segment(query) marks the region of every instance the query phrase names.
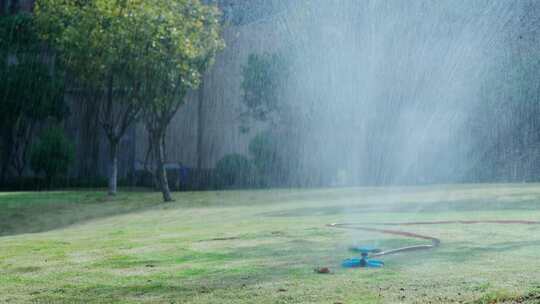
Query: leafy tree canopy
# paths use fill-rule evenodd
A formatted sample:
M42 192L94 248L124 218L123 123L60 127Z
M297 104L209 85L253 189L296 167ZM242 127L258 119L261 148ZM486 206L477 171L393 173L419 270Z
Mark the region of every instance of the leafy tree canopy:
M273 54L266 53L262 54L251 54L248 58L247 64L243 68L242 73L243 79L241 84L243 93L242 101L247 110L240 116L243 124L242 131L249 131L249 120L253 120L263 122L277 123L277 116L282 107L283 97L285 84L288 79L288 72L287 63L284 57L278 54Z
M207 44L218 39L219 35L216 27L209 27L204 25L218 23L218 11L214 7L202 5L198 0L170 0L156 1L134 0L104 0L82 1L50 0L37 0L36 13L43 38L52 43L63 56L64 61L74 74L91 82L105 82L110 73L119 74L130 79L160 76L173 81L177 80L174 73L161 73L165 70L174 69L181 78L182 84L195 85L199 80L199 71L189 63L202 61L208 51Z
M212 62L217 52L223 48L224 43L220 36L221 32L218 8L214 6L204 5L198 0L168 0L163 2L167 5L155 5L152 15L147 20L145 41L150 46L145 58L146 63L144 77L145 77L144 86L147 114L161 118L166 121L171 119L179 105L183 103L185 95L188 89L196 89L200 83L202 74Z

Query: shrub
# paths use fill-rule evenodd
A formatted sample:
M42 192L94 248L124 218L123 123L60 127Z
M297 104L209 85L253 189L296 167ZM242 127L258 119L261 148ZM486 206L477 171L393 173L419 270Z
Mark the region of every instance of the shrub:
M218 175L223 186L228 187L239 187L246 186L250 185L251 179L252 165L248 158L242 155L238 154L230 154L223 157L217 164L215 169L217 174Z
M37 174L43 174L45 177L48 184L50 185L54 179L65 175L67 172L74 159L74 149L72 144L65 136L63 130L57 127L53 127L48 129L43 133L38 142L32 146L31 155L31 166L33 171Z
M286 166L285 161L280 153L280 142L277 136L273 133L269 131L258 133L250 142L249 147L250 156L251 156L262 186L278 186L287 184L288 169Z

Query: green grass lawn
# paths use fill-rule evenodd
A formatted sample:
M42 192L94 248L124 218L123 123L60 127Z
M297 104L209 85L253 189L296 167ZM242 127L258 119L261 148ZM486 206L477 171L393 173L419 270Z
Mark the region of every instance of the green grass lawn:
M488 224L391 227L396 229L430 235L442 239L441 247L431 251L401 254L384 257L385 267L381 269L343 269L338 266L342 260L353 255L347 250L350 245L373 245L387 249L424 242L396 236L328 228L325 224L336 222L399 222L408 221L500 219L540 220L540 185L457 185L428 187L204 192L175 194L176 203L163 204L159 193L126 192L109 201L103 192L0 193L0 303L345 303L540 303L540 225L498 225ZM313 269L319 266L331 267L332 274L316 274Z

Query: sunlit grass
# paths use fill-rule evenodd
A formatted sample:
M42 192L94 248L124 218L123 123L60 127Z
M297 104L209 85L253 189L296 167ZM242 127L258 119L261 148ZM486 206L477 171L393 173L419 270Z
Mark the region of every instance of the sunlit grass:
M540 219L540 185L452 185L434 187L238 191L177 193L175 203L163 204L159 194L146 192L123 193L110 200L101 192L8 193L0 195L0 267L0 302L89 303L377 303L438 303L508 301L522 297L540 287L540 226L457 225L415 226L397 228L442 238L442 246L436 250L385 257L386 268L375 270L339 268L340 261L352 254L346 249L353 244L373 244L386 249L423 242L394 236L340 230L324 227L327 223L357 221L361 222L464 219ZM316 275L312 269L318 266L331 267L331 275Z

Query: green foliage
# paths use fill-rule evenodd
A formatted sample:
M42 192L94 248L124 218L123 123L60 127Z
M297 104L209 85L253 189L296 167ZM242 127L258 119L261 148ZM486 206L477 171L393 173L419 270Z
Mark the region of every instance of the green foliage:
M228 154L221 159L216 165L215 169L218 175L222 182L223 186L230 187L235 187L246 186L250 184L252 175L252 165L249 159L243 155L237 154Z
M40 124L51 118L58 121L62 120L68 113L68 109L64 101L64 89L60 77L51 73L46 65L37 61L24 61L17 64L5 66L0 71L0 115L0 122L2 145L3 174L7 174L8 166L13 167L20 177L26 168L27 162L27 151Z
M41 47L34 20L30 14L26 13L18 13L20 14L0 16L0 57L2 60L2 65L7 64L7 56L16 54L19 56L27 54L28 55L34 55L39 51Z
M217 8L201 4L199 0L166 0L162 1L122 0L71 1L57 0L37 0L35 12L41 29L41 35L59 51L64 61L73 72L87 82L101 85L112 73L120 82L129 81L128 89L134 98L141 98L143 91L145 97L152 96L157 107L164 103L168 94L184 92L187 87L196 87L200 79L201 68L213 55L222 44L219 34L219 16Z
M287 64L283 56L275 54L251 54L248 58L247 65L243 67L242 72L243 79L242 84L243 96L242 101L248 110L241 115L246 125L248 119L253 119L257 121L267 122L268 121L273 122L272 115L279 111L285 82L287 81L288 76ZM247 130L248 126L244 126Z
M259 176L262 180L263 184L267 186L284 184L287 181L283 178L287 175L288 170L280 152L279 138L272 131L266 131L258 134L250 141L249 148L249 152Z
M0 50L2 57L2 61L0 65L0 111L0 121L4 124L4 128L15 123L20 120L22 115L32 119L44 119L50 116L61 118L65 112L63 105L63 85L59 72L53 73L48 66L40 57L40 44L32 17L26 13L0 17Z
M111 159L117 159L116 146L130 124L139 118L140 113L144 113L147 128L152 138L152 146L163 145L166 128L184 100L185 95L189 89L198 87L202 74L224 44L220 36L220 15L217 6L204 4L199 0L166 0L158 1L136 0L101 0L87 1L37 0L35 10L42 38L56 49L64 65L86 85L96 92L106 92L106 100L103 104L101 124L106 132L111 148ZM116 163L112 160L109 191L112 195L116 191ZM155 147L157 155L163 158L163 147ZM166 173L162 172L159 176L164 176L161 184L166 188Z
M58 67L51 69L51 61L43 51L42 44L37 34L35 22L31 15L24 13L14 15L0 16L0 80L0 120L1 156L2 161L1 172L1 179L5 178L10 167L14 168L20 176L26 167L27 151L33 137L35 129L44 121L50 118L61 120L67 113L63 95L64 89L62 72Z
M55 178L66 174L74 159L74 148L72 143L66 138L62 129L57 127L53 127L46 130L37 143L32 146L31 157L31 167L38 174L43 173L48 181L51 181Z
M49 117L53 117L59 120L63 118L67 112L67 108L64 102L63 95L63 83L60 79L59 75L51 75L48 66L43 63L37 62L21 62L23 63L5 66L0 71L2 82L0 82L0 119L3 123L12 125L24 118L35 120L42 120Z
M111 74L115 74L116 78L121 79L128 75L133 76L137 73L137 58L146 49L138 41L139 31L143 30L142 15L134 11L138 1L108 1L102 0L88 1L38 0L36 4L35 12L40 31L41 37L54 47L65 64L78 78L86 83L100 87L106 82Z
M158 2L149 2L144 5L148 11L144 19L145 24L143 33L139 38L147 46L147 52L139 59L146 63L142 74L146 116L151 128L157 129L163 127L170 121L183 101L188 89L196 89L200 83L202 74L213 61L216 53L223 48L224 43L220 36L220 14L217 7L203 4L197 0L169 0Z
M286 161L284 147L292 145L288 141L292 137L284 137L277 134L284 129L294 129L290 114L292 110L290 106L284 103L285 97L286 85L289 80L289 63L283 54L265 54L251 54L248 58L247 64L243 68L242 72L243 78L242 84L243 96L242 101L246 109L241 115L241 132L248 132L253 122L267 123L267 130L256 135L249 144L249 152L252 158L260 180L264 186L277 186L286 184L291 173Z
M155 141L162 143L167 126L181 104L188 89L198 87L202 73L212 61L215 54L221 47L219 11L216 6L205 5L199 0L166 0L158 1L136 0L101 0L87 1L37 0L35 10L41 37L54 47L63 63L78 80L96 94L104 93L100 120L111 146L111 160L117 159L117 145L131 123L138 119L143 109L147 120L147 126ZM116 190L116 163L111 161L109 193L114 194Z

